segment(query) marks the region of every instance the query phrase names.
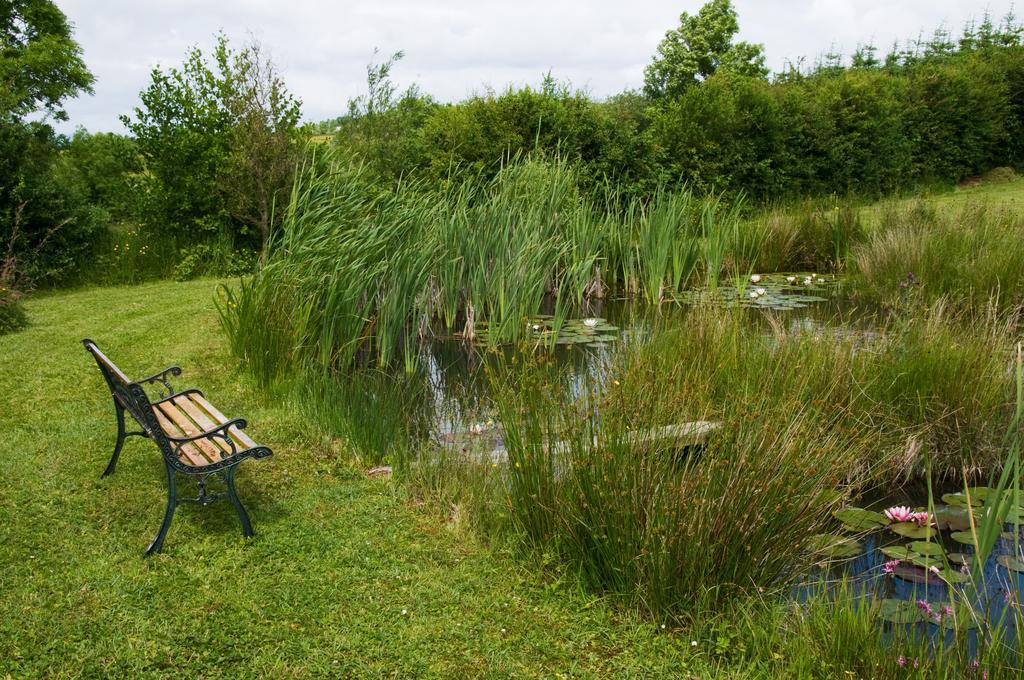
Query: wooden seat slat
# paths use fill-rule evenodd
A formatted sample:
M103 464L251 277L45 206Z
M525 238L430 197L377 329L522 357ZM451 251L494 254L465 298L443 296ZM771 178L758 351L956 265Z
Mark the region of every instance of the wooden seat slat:
M201 424L194 423L187 414L171 402L163 402L158 406L169 419L187 436L201 435L204 429ZM216 462L221 459L221 449L204 437L193 442L200 447L210 462Z
M223 422L215 422L186 395L176 397L172 400L176 406L186 413L204 432L212 429ZM230 455L234 452L230 444L220 437L215 437L212 442L226 454Z
M186 414L170 402L162 402L157 407L166 416L187 436L199 435L204 431L202 427L192 422ZM219 461L222 457L220 449L206 438L196 440L192 443L198 446L211 463Z
M208 460L202 456L199 449L191 443L185 443L179 450L181 457L185 459L188 464L197 467L201 467L210 464ZM169 436L184 436L180 429L161 412L158 408L154 407L153 410L160 425Z
M198 394L193 394L189 397L219 423L227 422L229 419L209 403L205 398ZM244 449L253 448L257 446L256 442L249 437L241 430L234 426L228 429L230 434Z

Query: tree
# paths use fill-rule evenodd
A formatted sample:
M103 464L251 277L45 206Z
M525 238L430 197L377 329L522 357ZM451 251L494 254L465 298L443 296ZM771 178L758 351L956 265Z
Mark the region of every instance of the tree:
M72 37L71 27L64 14L50 0L4 0L0 5L0 178L0 286L28 288L38 280L55 280L70 273L84 257L97 224L84 207L78 194L60 183L54 173L58 154L57 139L47 120L67 120L63 104L66 99L91 90L93 78L81 58L81 49Z
M134 110L134 118L123 116L122 121L135 137L145 163L149 179L146 219L149 225L183 244L196 243L224 234L233 241L259 247L271 231L271 206L287 188L296 157L300 102L290 95L269 58L255 40L238 52L231 48L226 36L218 35L211 65L199 47L191 48L181 68L153 69L149 87L140 94L142 104Z
M679 97L690 87L708 78L721 68L740 75L762 78L768 75L762 45L732 41L739 29L737 14L730 0L710 0L693 17L685 12L680 15L680 27L668 31L656 50L657 54L645 71L644 93L653 99Z
M82 60L80 46L71 38L71 27L65 15L49 0L3 0L0 4L0 38L3 46L0 50L0 110L5 118L21 119L32 113L42 112L59 120L66 120L67 116L62 107L63 101L84 91L90 93L94 78Z

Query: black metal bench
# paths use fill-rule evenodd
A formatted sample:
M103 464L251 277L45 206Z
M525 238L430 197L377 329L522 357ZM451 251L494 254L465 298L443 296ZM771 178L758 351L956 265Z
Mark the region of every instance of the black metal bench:
M83 344L95 359L110 389L115 408L118 432L113 454L103 476L113 474L126 436L139 436L153 439L163 455L167 474L168 496L164 520L156 537L146 551L147 556L161 550L177 506L183 503L195 503L205 506L220 498L229 497L237 513L246 538L254 535L250 520L236 493L235 482L236 467L246 458L264 458L273 454L270 448L256 443L242 431L246 426L246 420L239 418L229 419L207 401L201 391L192 388L175 393L169 377L181 375L181 368L173 366L145 379L132 381L104 354L92 340L84 339ZM198 496L194 498L177 498L176 473L188 474L197 480ZM207 488L207 480L214 475L220 476L226 484L226 492L210 493ZM126 411L140 424L142 431L126 432L124 415ZM151 400L142 385L157 385L160 398Z

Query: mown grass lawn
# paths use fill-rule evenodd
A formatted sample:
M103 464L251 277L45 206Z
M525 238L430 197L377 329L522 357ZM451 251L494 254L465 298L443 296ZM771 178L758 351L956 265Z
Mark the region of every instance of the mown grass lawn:
M168 675L246 677L346 676L451 677L683 675L708 666L701 647L619 612L606 603L534 573L498 549L486 548L410 503L392 481L366 479L280 400L263 395L233 366L220 331L214 304L216 281L202 281L87 290L41 296L26 302L32 326L0 341L0 676L37 677ZM115 424L109 395L95 366L78 341L91 336L130 375L137 378L177 362L185 371L179 386L198 386L225 414L249 417L251 435L275 449L272 459L243 463L238 487L258 534L245 541L229 504L179 508L163 554L145 560L141 555L159 526L165 500L163 465L152 442L130 437L115 475L101 480L114 440Z

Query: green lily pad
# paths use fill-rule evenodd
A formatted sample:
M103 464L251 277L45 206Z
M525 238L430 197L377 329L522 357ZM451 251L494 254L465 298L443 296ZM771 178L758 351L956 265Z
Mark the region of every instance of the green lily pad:
M810 544L811 551L832 560L845 559L857 556L863 552L863 546L857 541L851 538L827 534L823 534L812 537Z
M916 540L926 539L932 537L935 532L933 528L929 526L920 526L913 522L903 522L890 525L890 529L894 532L904 537Z
M947 583L952 585L955 584L960 584L968 582L971 579L968 575L956 570L945 568L941 568L938 576Z
M900 564L893 570L893 575L909 582L923 584L937 584L939 580L938 576L919 566L908 564Z
M909 545L910 549L922 555L934 557L942 556L944 553L942 546L934 542L916 541Z
M967 545L975 545L973 533L965 531L952 532L950 537L957 542Z
M998 564L1011 571L1018 573L1024 573L1024 561L1012 555L1001 555L996 560Z
M946 505L940 506L935 509L934 517L937 527L942 530L963 531L970 528L970 511L965 507L959 506Z
M935 558L937 557L922 555L917 555L909 559L910 563L923 569L931 569L932 567L941 568L944 566L942 560Z
M945 504L961 507L966 507L968 504L968 498L966 494L962 493L947 493L942 496L942 500ZM971 496L970 501L970 505L976 507L980 506L982 503L981 499Z
M888 521L882 514L877 512L855 507L846 507L833 513L835 518L839 520L843 525L847 529L854 532L864 532L888 525Z
M879 604L878 617L884 621L895 624L908 624L915 623L921 620L921 615L915 603L907 600L892 598L887 598L882 600Z
M956 553L949 553L947 556L948 560L952 563L968 566L973 562L973 555L958 552Z
M978 502L985 502L992 493L992 489L988 487L982 487L971 487L967 489L972 499L977 499Z
M891 559L904 560L910 560L919 554L911 550L909 546L886 546L881 549L882 554Z

